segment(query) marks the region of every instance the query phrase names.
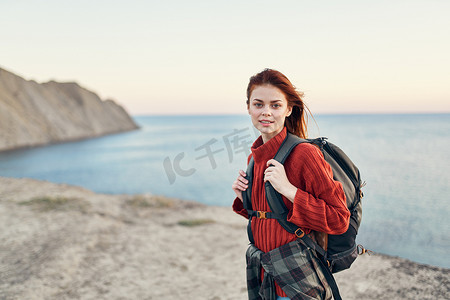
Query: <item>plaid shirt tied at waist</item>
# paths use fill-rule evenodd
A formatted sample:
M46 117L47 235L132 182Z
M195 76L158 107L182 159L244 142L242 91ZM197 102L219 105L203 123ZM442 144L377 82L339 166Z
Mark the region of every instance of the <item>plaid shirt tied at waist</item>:
M249 247L246 253L247 269L247 287L249 300L276 300L275 286L274 281L278 284L291 300L322 299L331 299L332 295L331 289L326 281L315 252L307 247L301 239L298 239L266 253L263 252L252 244ZM261 281L261 267L264 268L264 277Z

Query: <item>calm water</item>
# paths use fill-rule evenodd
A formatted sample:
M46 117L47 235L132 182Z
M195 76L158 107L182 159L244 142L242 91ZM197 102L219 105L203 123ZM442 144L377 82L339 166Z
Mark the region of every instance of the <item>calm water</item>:
M83 141L4 153L0 153L0 176L27 177L83 186L97 192L116 194L121 193L152 193L193 200L213 205L230 206L234 196L231 186L239 169L245 169L249 146L257 136L247 116L142 116L134 118L142 126L141 130ZM450 171L450 114L434 115L341 115L316 117L317 126L310 121L310 136L322 135L341 147L352 159L359 168L363 178L367 183L365 189L363 220L358 237L358 242L375 251L407 258L416 261L449 268L450 228Z

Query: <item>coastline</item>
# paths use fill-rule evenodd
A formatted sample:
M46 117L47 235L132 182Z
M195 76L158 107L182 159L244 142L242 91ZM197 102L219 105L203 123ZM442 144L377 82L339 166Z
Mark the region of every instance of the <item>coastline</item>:
M0 299L55 299L68 298L91 299L158 299L246 299L245 266L245 252L248 243L246 235L246 220L232 212L231 208L211 206L153 195L112 195L98 194L80 187L35 180L0 177L0 295ZM350 269L335 275L344 299L450 299L450 269L429 266L381 254L360 256Z
M40 148L54 145L67 144L94 139L105 137L112 135L116 135L133 131L142 129L137 125L137 127L133 129L126 129L112 132L108 132L95 135L91 136L80 137L70 138L65 140L39 143L33 145L29 145L17 146L10 148L0 148L0 154L5 153L12 153L16 151L26 150Z

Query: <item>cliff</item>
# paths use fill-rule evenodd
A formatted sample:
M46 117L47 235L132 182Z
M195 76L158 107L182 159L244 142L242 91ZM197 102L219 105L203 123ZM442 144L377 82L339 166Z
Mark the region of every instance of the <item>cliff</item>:
M102 101L99 96L73 82L65 83L60 83L52 81L40 84L34 81L28 81L12 73L0 68L0 151L13 149L88 138L114 133L132 130L138 128L132 119L122 107L111 100Z

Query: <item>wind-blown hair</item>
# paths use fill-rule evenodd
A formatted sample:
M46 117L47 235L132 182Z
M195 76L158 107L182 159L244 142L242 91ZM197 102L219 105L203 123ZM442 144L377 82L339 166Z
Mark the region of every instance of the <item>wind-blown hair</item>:
M257 86L266 85L271 85L279 89L285 96L288 102L288 106L292 107L291 115L286 118L285 125L288 131L302 138L307 138L307 123L304 109L308 110L303 100L303 92L297 91L295 87L283 73L272 69L264 69L263 71L251 77L247 89L247 105L249 105L250 97L252 92Z

